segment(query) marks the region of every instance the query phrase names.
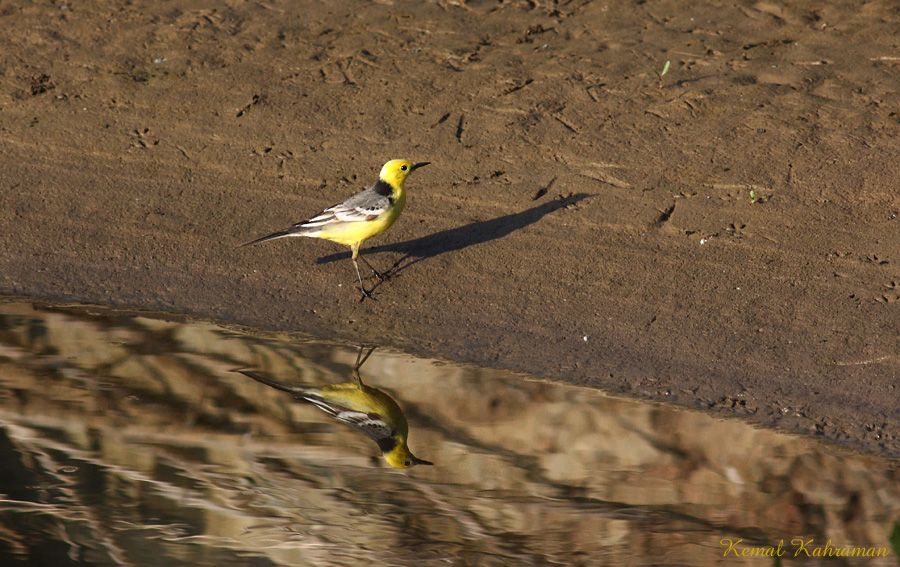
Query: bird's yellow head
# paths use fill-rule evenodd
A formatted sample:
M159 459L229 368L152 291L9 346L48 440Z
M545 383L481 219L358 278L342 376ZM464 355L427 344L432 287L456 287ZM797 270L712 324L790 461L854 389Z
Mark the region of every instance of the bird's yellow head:
M396 188L401 188L409 174L415 170L430 164L430 162L423 162L415 163L409 160L403 159L394 159L385 163L380 172L379 178L392 186Z
M433 465L433 463L416 457L410 451L405 442L400 442L391 450L383 453L383 456L388 465L394 468L408 468L417 465Z

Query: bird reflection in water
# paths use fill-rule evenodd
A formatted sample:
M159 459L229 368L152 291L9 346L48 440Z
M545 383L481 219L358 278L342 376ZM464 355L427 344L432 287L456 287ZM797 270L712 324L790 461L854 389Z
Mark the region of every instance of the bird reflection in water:
M295 400L311 403L337 420L347 424L375 441L388 465L395 468L408 468L415 465L432 465L434 463L415 457L408 447L408 425L405 415L395 400L383 391L363 383L359 370L375 349L360 347L352 373L354 381L317 387L297 385L293 386L282 384L253 370L241 369L237 371L259 382L276 389L290 393Z

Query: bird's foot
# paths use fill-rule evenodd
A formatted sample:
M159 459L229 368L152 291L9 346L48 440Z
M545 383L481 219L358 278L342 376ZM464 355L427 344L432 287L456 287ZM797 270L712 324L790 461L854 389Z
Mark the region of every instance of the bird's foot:
M360 303L361 303L367 299L376 300L376 299L372 292L364 287L360 287L359 290L361 294Z

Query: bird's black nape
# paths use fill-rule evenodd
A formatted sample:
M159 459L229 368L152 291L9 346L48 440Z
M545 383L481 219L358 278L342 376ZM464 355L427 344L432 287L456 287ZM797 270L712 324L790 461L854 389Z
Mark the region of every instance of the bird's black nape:
M372 188L377 194L382 196L391 197L393 193L393 189L390 184L381 179L379 179Z
M397 440L393 437L384 437L386 438L376 439L377 444L382 453L387 453L393 450L397 445Z

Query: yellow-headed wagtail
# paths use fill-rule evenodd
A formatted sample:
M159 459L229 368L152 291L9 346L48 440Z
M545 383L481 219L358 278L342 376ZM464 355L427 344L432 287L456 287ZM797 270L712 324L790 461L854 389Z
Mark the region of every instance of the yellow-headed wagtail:
M385 163L380 172L379 178L372 186L340 203L324 210L320 214L305 221L297 223L286 229L267 235L242 245L244 246L275 239L298 236L320 238L351 246L352 256L363 298L367 297L372 298L371 292L364 287L357 261L360 247L364 241L385 231L395 222L405 206L406 198L404 183L411 172L430 163L426 162L415 163L405 159L395 159ZM379 279L383 280L384 276L372 267L368 261L362 258L365 263Z
M364 354L364 349L360 348L353 370L354 382L334 384L321 387L291 386L285 385L255 371L240 369L236 371L273 388L290 393L295 399L313 404L337 420L347 424L375 441L388 465L395 468L406 468L416 465L432 465L433 463L415 457L408 448L408 423L404 414L394 399L382 391L364 384L361 379L359 369L375 349L373 348Z

